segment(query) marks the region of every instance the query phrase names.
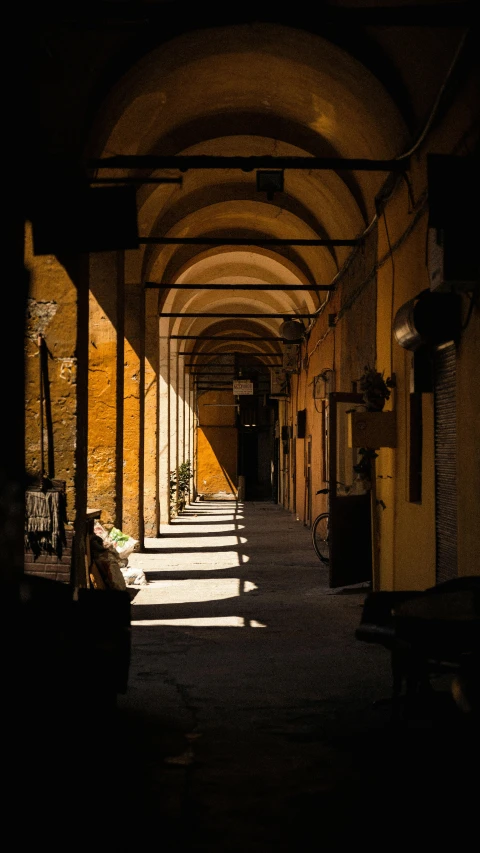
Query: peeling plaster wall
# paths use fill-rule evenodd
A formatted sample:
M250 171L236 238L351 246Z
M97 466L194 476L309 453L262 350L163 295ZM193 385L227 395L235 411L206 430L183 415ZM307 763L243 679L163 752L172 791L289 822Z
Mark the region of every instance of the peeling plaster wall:
M76 161L97 104L98 126L91 125L90 153L144 153L155 151L225 152L239 145L244 152L275 151L316 141L311 150L357 156L395 156L411 143L399 112L380 82L340 49L301 30L259 24L201 32L196 29L152 51L114 87L101 106L95 83L107 79L105 64L130 37L124 34L51 33L38 79L38 127L32 127L34 141L44 133L47 153L62 150ZM408 190L404 182L393 191L378 229L377 279L366 280L376 252L360 254L321 313L302 352L302 374L292 377L290 401L280 406L281 422L294 427L298 408L307 408L308 433L312 434L312 491L325 484L323 413L311 394L313 377L326 367L334 366L337 390L349 390L366 362L398 378L389 406L397 411L397 448L381 448L377 462L378 494L387 508L378 514L381 584L383 588L423 587L433 582L434 560L433 400L423 396L423 496L416 506L406 499L409 431L408 409L411 356L392 342L391 320L397 308L428 285L425 256L426 151L466 154L478 147L478 76L456 76L424 141L410 162ZM132 307L131 326L124 345L122 273L116 253L92 256L89 418L89 505L100 506L107 521L141 525L142 463L145 477L145 529L157 532L160 519L168 518L168 474L188 455L186 391L177 387L177 366L163 341L159 349L153 301L148 312L144 374L146 427L141 434L142 389L137 308ZM69 505L72 510L78 418L87 416L77 405L83 365L77 373L77 292L64 266L53 256L34 257L27 239L27 263L31 276L26 348L26 469L40 474L42 440L53 475L66 480ZM291 191L308 215L303 223L292 211L251 202L247 176L219 203L224 189L193 173L184 175L184 201L176 206L177 188L142 189L141 233L162 230L161 199L165 204L163 225L182 233L201 233L217 221L234 231L249 220L279 236L288 236L292 224L306 235L318 227L333 236L359 231L375 211L375 194L384 178L367 172L355 178L301 176ZM478 388L479 314L475 307L457 353L458 431L458 508L459 574L480 573L475 523L471 520L479 505L480 461L476 431L480 401ZM376 28L373 37L391 58L411 100L412 127L424 128L461 37L456 28L413 28L407 44L394 29ZM221 441L212 438L214 425L206 422L198 431L197 488L215 471L211 488L235 487L236 432L232 423L224 424ZM280 494L286 506L302 515L305 495L303 440L291 438L288 455L281 455ZM152 250L129 254L136 283L147 268L154 279L168 281L197 251ZM327 280L348 255L346 247L331 254L324 248L299 251L301 279ZM48 387L52 404L52 427L41 436L38 335L43 334L48 353ZM324 496L313 497L312 516L326 505ZM260 120L254 130L243 124L247 115ZM462 299L464 317L469 309L467 296ZM391 259L387 254L401 240ZM216 198L206 205L210 190ZM454 74L464 74L463 62ZM263 137L273 125L272 138Z
M125 331L124 354L124 422L123 447L123 495L122 530L137 539L143 539L143 484L141 478L143 424L143 408L141 380L142 376L143 348L142 343L144 319L143 310L143 286L136 284L127 284L125 288Z
M121 466L123 457L123 295L122 278L118 275L120 260L115 252L90 255L90 262L89 379L88 484L88 506L102 510L101 521L108 525L121 526L123 475Z
M159 407L159 381L158 312L157 308L158 298L156 291L147 290L144 297L145 301L145 343L144 408L145 430L144 428L144 522L145 536L154 537L158 536L160 522L159 499L158 429Z
M37 477L42 476L41 463L41 448L43 440L44 472L50 476L66 482L68 522L73 522L75 513L75 495L74 488L77 415L77 363L76 352L77 330L77 290L63 265L54 256L33 256L30 228L27 228L25 250L26 266L30 273L30 287L26 320L25 375L25 429L26 433L25 464L26 472ZM40 359L37 339L42 334L47 355L46 360L48 375L45 391L50 403L43 401L43 436L40 430Z

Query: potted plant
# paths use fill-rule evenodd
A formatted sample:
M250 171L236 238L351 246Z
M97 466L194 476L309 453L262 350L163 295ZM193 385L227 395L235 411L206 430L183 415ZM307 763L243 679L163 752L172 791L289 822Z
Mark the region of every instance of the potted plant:
M172 516L176 515L184 510L186 505L192 473L190 460L186 460L177 469L170 472L170 479L169 483L170 489L170 507Z
M391 393L390 389L394 386L391 378L384 379L384 375L367 365L364 369L364 372L358 381L360 390L363 396L367 411L382 411Z
M192 474L190 460L187 460L181 464L178 469L178 495L177 506L178 512L182 512L185 508L190 487L190 482Z

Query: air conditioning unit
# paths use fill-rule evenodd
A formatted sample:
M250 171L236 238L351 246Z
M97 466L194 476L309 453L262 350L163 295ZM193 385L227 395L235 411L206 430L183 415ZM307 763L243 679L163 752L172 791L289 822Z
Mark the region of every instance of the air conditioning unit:
M393 333L398 344L406 349L415 351L424 346L433 347L458 339L461 329L461 297L455 292L433 292L427 288L398 309L393 322Z
M428 231L428 268L431 291L444 293L466 291L472 291L480 284L480 267L473 229L469 227L458 228L451 225L446 228L440 228L430 227Z
M474 211L480 188L479 179L479 158L472 156L459 156L435 154L427 154L429 216L428 223L427 264L429 274L431 291L446 292L474 291L480 281L480 267L478 259L478 229Z

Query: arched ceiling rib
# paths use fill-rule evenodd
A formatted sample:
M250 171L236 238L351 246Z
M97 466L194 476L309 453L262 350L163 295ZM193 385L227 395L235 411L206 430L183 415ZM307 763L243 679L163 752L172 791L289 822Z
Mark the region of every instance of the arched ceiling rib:
M326 152L313 145L302 145L302 127L298 124L283 135L275 134L275 128L271 126L263 134L256 133L251 124L246 123L241 134L233 131L226 117L222 115L213 122L208 122L209 134L199 138L196 144L177 148L175 153L184 155L243 156L247 151L249 156L335 156L335 152L329 145ZM205 187L219 199L228 191L234 195L238 192L238 197L253 197L256 193L256 175L238 171L217 171L213 177L208 172L192 170L182 175L182 187L174 186L145 184L139 192L139 204L143 217L147 216L146 227L150 225L152 217L148 218L149 195L156 211L165 210L176 205L180 213L198 199L200 207L203 202L201 190L205 196ZM318 213L319 198L312 207L312 194L319 196L322 200L330 195L332 203L345 209L357 206L365 225L368 215L356 173L343 171L341 175L333 170L320 172L313 170L308 172L287 172L285 176L285 196L282 201L302 204L312 215L312 209ZM296 138L296 144L290 143L289 137ZM271 117L265 116L267 126ZM293 177L295 192L291 191Z
M288 119L312 130L331 145L338 155L390 157L399 154L406 139L406 132L398 112L378 80L352 57L318 36L277 25L258 24L251 26L242 25L186 33L148 54L121 82L116 94L108 100L108 125L115 125L104 148L105 153L159 152L162 140L185 122L233 111L237 113L247 110Z
M163 282L170 284L174 282L209 283L221 280L227 270L230 280L233 275L238 284L259 277L267 283L277 284L278 269L281 268L280 280L287 284L299 281L304 285L316 283L306 263L292 251L293 260L286 257L282 248L253 246L247 247L235 247L226 245L213 247L205 250L197 251L202 247L182 246L165 269ZM177 262L181 253L183 263ZM197 280L197 270L200 276Z
M148 185L139 196L139 227L143 233L160 235L175 234L174 227L191 227L190 220L183 222L194 211L199 224L195 233L199 232L203 207L207 209L207 222L212 227L211 206L232 200L239 203L261 203L270 205L269 216L275 219L287 213L310 228L311 234L320 237L354 237L361 233L366 224L354 198L341 178L333 172L300 171L296 173L287 171L284 177L284 192L277 193L268 202L265 193L259 193L256 186L256 175L230 171L220 172L194 170L183 175L182 187L167 185ZM267 139L242 137L212 140L205 151L198 146L183 153L194 155L201 151L206 154L236 156L247 150L253 155L274 153L278 156L303 156L305 151ZM149 246L145 254L145 276L151 278L151 268L155 257L161 251L158 246ZM337 267L346 260L349 250L343 247L325 249L337 260Z
M168 284L176 281L177 274L187 270L201 258L234 255L238 252L238 246L223 245L206 249L196 246L179 246L175 251L170 253L168 262L165 267L162 281ZM247 247L250 253L255 253L258 257L275 258L288 270L294 270L296 275L312 283L316 283L314 275L309 265L309 258L304 258L295 247L282 247L274 248L253 246ZM236 271L239 279L249 275L251 271L249 265L244 265ZM249 236L254 243L256 235L249 232ZM145 280L152 280L150 272L145 276ZM161 281L154 275L153 280ZM242 232L243 236L247 236L246 232Z
M253 279L258 278L274 284L280 284L295 283L307 285L305 280L292 265L288 267L283 258L279 261L271 250L262 253L257 249L237 249L226 252L222 251L198 257L196 261L178 275L176 281L180 284L185 284L189 282L208 283L217 283L222 282L229 286L239 281L237 271L239 266L249 269L249 277ZM246 282L248 277L244 276Z

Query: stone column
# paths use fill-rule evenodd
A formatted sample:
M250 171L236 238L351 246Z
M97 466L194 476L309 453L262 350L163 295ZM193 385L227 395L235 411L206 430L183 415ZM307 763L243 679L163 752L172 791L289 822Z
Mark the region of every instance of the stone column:
M144 369L144 491L144 517L145 537L158 537L160 520L159 495L159 350L158 291L146 289L145 294L145 346Z
M169 423L169 404L170 396L169 392L170 370L169 344L168 333L168 320L160 318L158 321L159 335L159 424L158 435L159 439L158 456L158 479L160 518L160 523L164 524L169 522L169 482L170 460Z
M109 252L90 255L89 378L88 404L89 408L88 452L88 506L102 510L101 522L120 526L122 522L123 486L123 419L124 327L124 298L123 253Z
M186 372L184 367L185 400L185 453L186 457L190 462L191 471L193 467L193 450L192 446L193 428L192 418L191 395L191 387L190 374ZM192 478L190 482L189 495L191 501L193 497Z
M144 336L143 285L130 283L125 286L125 330L124 353L124 422L123 445L123 501L122 530L143 543L143 452L144 445L143 432L144 409L142 392Z
M197 490L196 486L197 480L197 458L198 436L197 400L195 385L190 377L190 384L191 392L190 396L192 420L191 441L192 480L192 488L194 497L197 498Z
M177 471L180 463L179 452L179 444L178 440L179 434L179 408L178 385L178 341L169 339L169 344L169 446L169 471Z
M25 467L28 474L37 478L43 475L65 483L67 520L66 529L68 547L73 536L73 550L66 569L62 557L28 563L28 572L47 575L56 580L70 581L76 586L86 586L85 557L87 391L88 279L87 260L81 257L60 260L52 255L33 255L30 230L27 226L25 256L26 268L31 276L27 304L25 378Z
M180 362L182 359L178 355L178 350L177 348L176 365L177 387L177 396L178 400L177 413L177 425L178 461L179 466L188 458L186 454L185 435L185 375L183 366Z

